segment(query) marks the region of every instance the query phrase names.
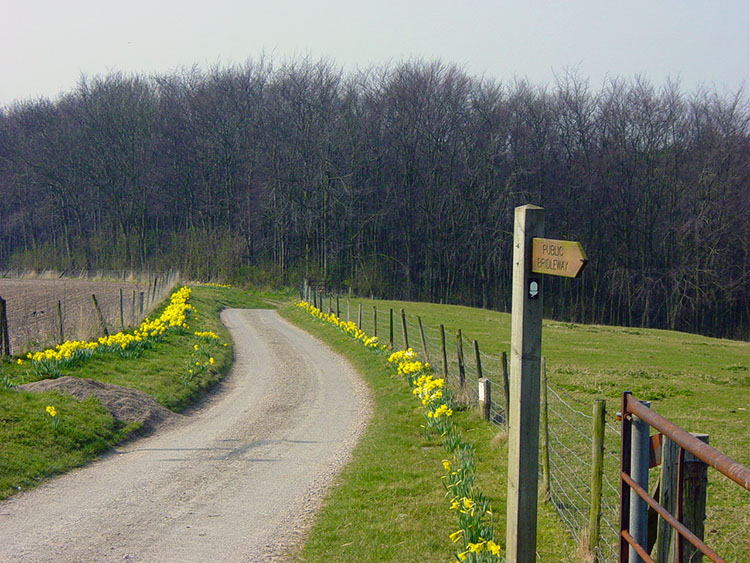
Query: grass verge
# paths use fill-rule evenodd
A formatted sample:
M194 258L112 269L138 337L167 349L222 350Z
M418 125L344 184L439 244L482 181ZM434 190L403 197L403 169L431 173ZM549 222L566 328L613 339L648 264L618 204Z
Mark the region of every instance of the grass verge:
M38 379L30 369L30 362L24 362L20 365L14 360L0 362L0 382L4 382L0 395L0 500L35 485L46 478L90 461L128 437L139 425L115 421L96 399L90 398L82 401L53 392L31 393L8 387ZM121 357L113 354L95 356L72 367L60 369L61 375L86 378L141 390L155 398L162 405L174 411L180 411L198 399L227 373L232 363L233 351L228 332L220 322L219 313L224 307L261 308L270 306L261 298L236 289L197 286L192 289L190 302L196 309L188 320L189 330L168 333L136 358ZM219 338L203 338L193 335L197 331L213 331ZM57 413L57 425L46 412L47 405L53 405ZM187 378L189 369L194 369L194 376ZM153 314L158 317L165 304ZM201 369L195 367L196 360Z
M365 347L335 327L317 322L299 308L287 306L279 310L283 316L322 340L337 352L347 357L364 378L371 390L374 414L369 427L355 449L352 460L342 472L298 557L305 561L447 561L455 552L448 536L456 530L455 514L449 510L450 503L440 478L445 474L441 462L449 456L438 439L428 435L422 426L424 422L419 402L415 400L402 376L397 376L385 356ZM505 438L469 408L454 412L454 421L466 441L474 445L478 455L476 485L490 498L498 534L501 539L504 531L507 445ZM541 505L539 516L539 537L540 555L544 561L559 560L559 554L573 550L555 516L547 507Z
M601 398L607 400L607 420L610 427L617 427L614 417L622 391L631 389L638 398L650 400L653 409L687 430L711 434L711 444L741 463L750 465L750 347L746 342L715 339L672 331L584 325L543 321L543 354L547 360L549 380L574 409L590 416L593 400ZM395 312L394 338L397 348L402 346L399 310L404 308L409 318L409 343L421 353L421 343L416 326L416 315L423 321L433 364L439 356L439 324L445 325L451 367L455 365L455 331L462 328L467 362L473 362L471 340L479 340L483 352L497 356L509 349L511 315L467 307L393 301L350 299L341 301L341 318L357 320L361 303L363 328L369 335L374 333L372 308L377 306L377 334L386 342L389 334L389 308ZM730 560L747 558L747 534L750 503L746 491L709 469L709 503L705 536L709 544ZM589 497L585 485L588 481L590 447L577 433L590 434L590 422L555 399L555 407L567 420L551 415L555 440L562 440L570 450L561 450L559 442L553 442L559 463L570 463L577 475L562 475L562 481L580 478L584 484L579 490L567 490L573 500L567 508L583 514L584 523L589 510L574 506L578 495L584 500ZM504 517L505 441L496 436L491 449L484 448L485 436L475 442L487 471L480 468L479 482L497 471L497 480L480 488L492 497L496 516ZM543 561L556 561L567 555L577 561L574 549L554 534L569 536L556 524L549 528L540 518L539 550ZM609 477L616 489L616 468L619 445L616 434L607 431L611 439L605 464L615 468ZM493 378L493 397L502 397L497 362L486 362L484 376ZM367 378L371 386L384 372L376 366ZM495 431L480 422L476 432L491 434ZM382 440L387 440L389 432L398 433L399 427L382 431ZM541 506L542 513L554 510L546 504ZM607 517L617 526L616 512ZM476 385L476 380L469 377L468 385ZM355 364L364 374L367 367ZM345 502L334 495L332 502ZM343 344L340 352L349 354ZM577 454L583 463L574 460ZM398 464L396 455L391 461Z

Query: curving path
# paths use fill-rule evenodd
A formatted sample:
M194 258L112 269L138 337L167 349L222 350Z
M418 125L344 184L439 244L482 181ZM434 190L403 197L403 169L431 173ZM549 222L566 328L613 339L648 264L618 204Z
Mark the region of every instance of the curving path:
M235 342L235 365L219 391L199 410L154 435L126 445L100 461L0 503L0 561L282 561L292 545L299 542L332 479L344 463L370 415L365 387L351 367L341 358L270 310L226 310L221 315Z

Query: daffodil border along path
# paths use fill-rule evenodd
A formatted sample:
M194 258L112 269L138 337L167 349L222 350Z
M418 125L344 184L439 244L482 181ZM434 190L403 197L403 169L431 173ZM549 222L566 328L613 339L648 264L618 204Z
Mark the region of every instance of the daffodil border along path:
M464 440L460 431L453 423L453 397L442 378L435 377L430 364L423 362L410 347L405 350L398 350L387 355L387 361L396 367L396 372L410 384L412 393L420 403L424 418L423 427L445 447L449 459L442 459L442 479L448 501L446 509L456 514L456 524L448 539L459 547L452 562L479 563L504 563L505 559L501 555L501 545L495 541L494 517L489 500L475 485L476 469L476 455L474 446ZM380 343L376 336L369 336L352 322L341 319L332 313L325 314L319 309L303 300L296 304L316 319L336 326L369 349L384 354L388 354L388 347Z
M344 360L271 311L226 309L221 316L235 343L235 364L219 390L198 410L155 435L128 444L98 462L55 479L35 489L14 496L0 503L0 561L89 561L114 560L158 561L272 561L288 552L299 539L312 514L364 428L369 412L367 391L355 372Z

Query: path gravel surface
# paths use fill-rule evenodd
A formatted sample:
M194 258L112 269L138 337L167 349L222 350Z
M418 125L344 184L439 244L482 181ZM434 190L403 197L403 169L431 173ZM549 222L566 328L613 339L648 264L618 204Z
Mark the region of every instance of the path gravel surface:
M235 365L220 389L201 408L177 420L150 437L134 441L97 462L0 503L0 561L283 561L303 537L323 497L366 425L370 410L366 387L348 363L307 334L288 323L271 310L225 310L221 315L235 342Z

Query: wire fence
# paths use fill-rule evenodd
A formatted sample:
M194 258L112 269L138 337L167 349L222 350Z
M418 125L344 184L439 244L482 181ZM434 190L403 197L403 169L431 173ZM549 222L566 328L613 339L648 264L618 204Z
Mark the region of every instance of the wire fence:
M592 453L594 445L593 436L593 415L585 411L592 405L566 392L547 380L547 428L549 439L550 487L550 499L567 529L579 545L588 545L588 531L591 507ZM619 466L619 432L614 426L605 423L599 542L595 542L594 553L598 561L616 561L618 555L615 549L618 537L619 491L615 485Z
M395 350L404 347L405 342L431 365L435 372L445 377L446 382L460 401L472 404L479 402L478 382L479 374L490 381L491 391L489 417L490 423L506 429L506 384L508 376L507 355L490 354L475 346L472 336L461 331L455 332L421 322L418 317L405 313L402 321L401 311L378 310L364 300L352 304L347 300L345 308L340 307L338 314L357 322L361 305L362 314L361 329L371 333L375 331L381 342L392 343ZM547 379L547 428L548 442L550 483L549 488L550 501L576 544L580 547L587 547L591 506L593 433L592 401L579 398ZM592 553L600 563L617 561L616 547L618 534L619 495L618 484L620 431L607 421L604 433L604 449L599 537ZM326 309L336 300L322 302ZM539 469L541 474L542 466L540 457ZM406 337L402 332L405 323Z
M0 334L7 329L10 353L20 354L53 346L65 340L89 340L102 335L104 327L112 333L130 326L137 326L145 316L165 298L179 281L179 272L55 272L49 271L33 272L1 271L0 276L0 296L5 302L7 323L0 328Z

